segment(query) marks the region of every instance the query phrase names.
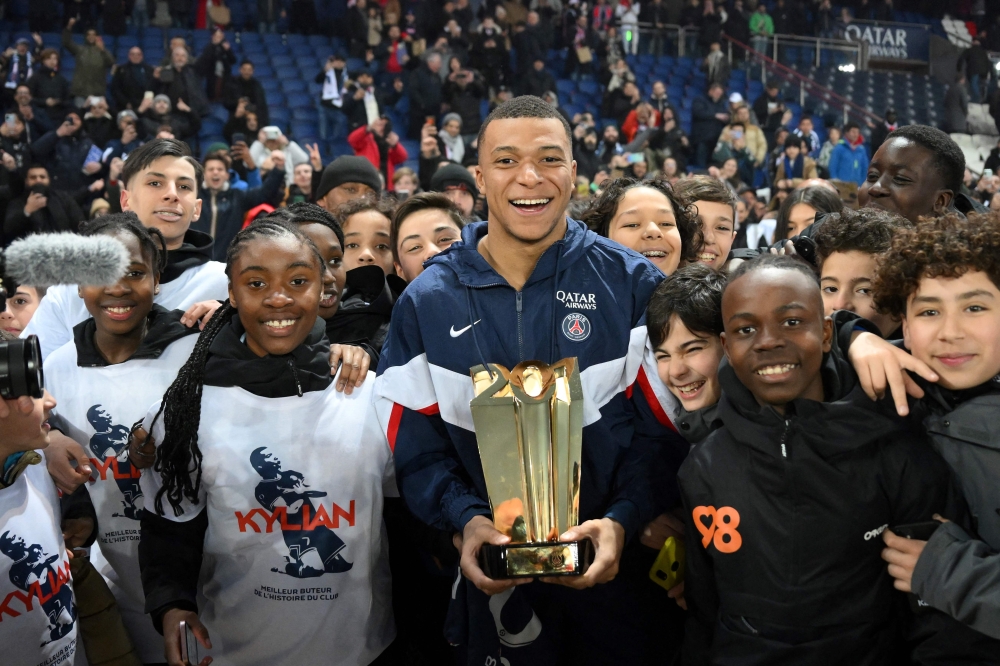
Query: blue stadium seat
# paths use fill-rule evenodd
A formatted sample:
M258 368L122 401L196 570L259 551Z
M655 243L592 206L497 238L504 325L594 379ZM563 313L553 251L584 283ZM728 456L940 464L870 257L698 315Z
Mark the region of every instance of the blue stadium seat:
M291 78L289 79L279 79L282 90L286 93L303 93L307 92L307 86L306 82L298 78Z
M282 66L280 67L276 67L276 77L280 80L298 80L300 77L299 69L294 66Z
M318 122L318 113L315 107L299 107L292 109L291 118L293 123L298 122L307 122L314 123Z
M271 55L270 60L272 66L277 69L281 67L290 66L293 64L293 57L286 55Z
M287 95L287 103L288 108L293 109L304 107L312 108L316 105L311 95L303 93L293 93Z

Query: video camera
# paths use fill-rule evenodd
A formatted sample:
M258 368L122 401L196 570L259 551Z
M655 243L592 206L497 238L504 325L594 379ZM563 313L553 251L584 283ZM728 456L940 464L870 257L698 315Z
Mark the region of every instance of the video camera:
M44 386L41 351L37 336L31 335L24 339L0 339L0 396L4 399L13 399L26 395L36 398L42 398ZM0 280L0 313L6 309L7 291Z

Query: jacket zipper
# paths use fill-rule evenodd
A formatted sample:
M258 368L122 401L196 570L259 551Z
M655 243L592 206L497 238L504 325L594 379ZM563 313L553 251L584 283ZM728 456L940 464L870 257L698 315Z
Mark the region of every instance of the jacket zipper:
M517 325L519 359L524 360L522 328L522 291L516 291L516 301Z
M218 209L216 197L218 197L214 191L211 195L212 213L211 221L210 226L210 234L214 239L216 235L217 225L217 217Z
M298 397L303 397L303 392L302 388L294 361L290 358L287 362L292 372L293 377L296 387Z
M790 425L790 419L785 419L784 423L785 427L782 433L780 441L780 446L782 457L787 459L787 452L786 441L788 432Z

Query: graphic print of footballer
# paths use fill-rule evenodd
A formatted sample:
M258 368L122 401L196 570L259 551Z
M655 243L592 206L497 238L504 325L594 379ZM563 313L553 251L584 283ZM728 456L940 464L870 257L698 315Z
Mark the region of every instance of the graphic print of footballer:
M251 452L250 463L262 478L255 488L255 498L265 510L273 512L277 507L284 506L287 514L286 524L300 529L283 529L282 534L289 551L283 569L273 568L275 572L282 573L298 578L318 577L326 573L339 573L349 571L354 564L346 561L341 553L346 545L333 531L322 524L310 530L303 529L303 506L309 506L309 516L316 516L316 510L310 499L328 496L325 491L309 490L301 473L293 470L282 471L280 459L266 451L266 447L260 447Z
M27 545L23 539L7 530L0 537L0 551L14 562L9 571L10 581L17 587L30 594L33 586L39 584L37 599L48 619L47 639L44 635L41 646L60 639L72 631L77 615L73 602L72 590L66 579L60 580L59 569L59 555L47 555L39 544ZM68 576L68 561L65 572Z
M105 461L109 458L117 459L117 473L113 477L123 496L123 514L114 513L113 516L119 517L123 516L133 520L140 520L143 508L142 493L138 477L133 475L128 456L128 443L130 428L113 423L113 416L99 404L88 409L87 417L95 432L90 440L90 449L99 461Z

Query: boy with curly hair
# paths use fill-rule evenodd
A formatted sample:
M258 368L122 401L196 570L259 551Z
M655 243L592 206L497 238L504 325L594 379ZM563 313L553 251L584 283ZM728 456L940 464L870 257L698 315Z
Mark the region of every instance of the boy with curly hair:
M846 208L839 212L826 216L813 235L816 249L825 314L830 317L837 309L854 312L874 324L884 339L899 339L900 317L880 313L874 306L872 285L878 258L889 250L894 233L899 229L913 226L907 219L895 213L875 208L853 210Z
M924 424L933 441L933 445L951 467L964 492L972 515L971 532L954 523L944 522L927 541L906 540L887 530L883 536L887 546L883 554L897 589L917 594L923 603L940 610L965 625L966 634L953 633L951 644L996 664L1000 654L1000 538L1000 360L1000 217L996 213L968 215L953 213L937 218L926 218L913 229L897 231L892 246L880 264L874 284L876 305L882 313L902 318L903 342L913 355L938 374L938 383L922 385L925 394L920 403ZM952 651L952 662L960 656Z

